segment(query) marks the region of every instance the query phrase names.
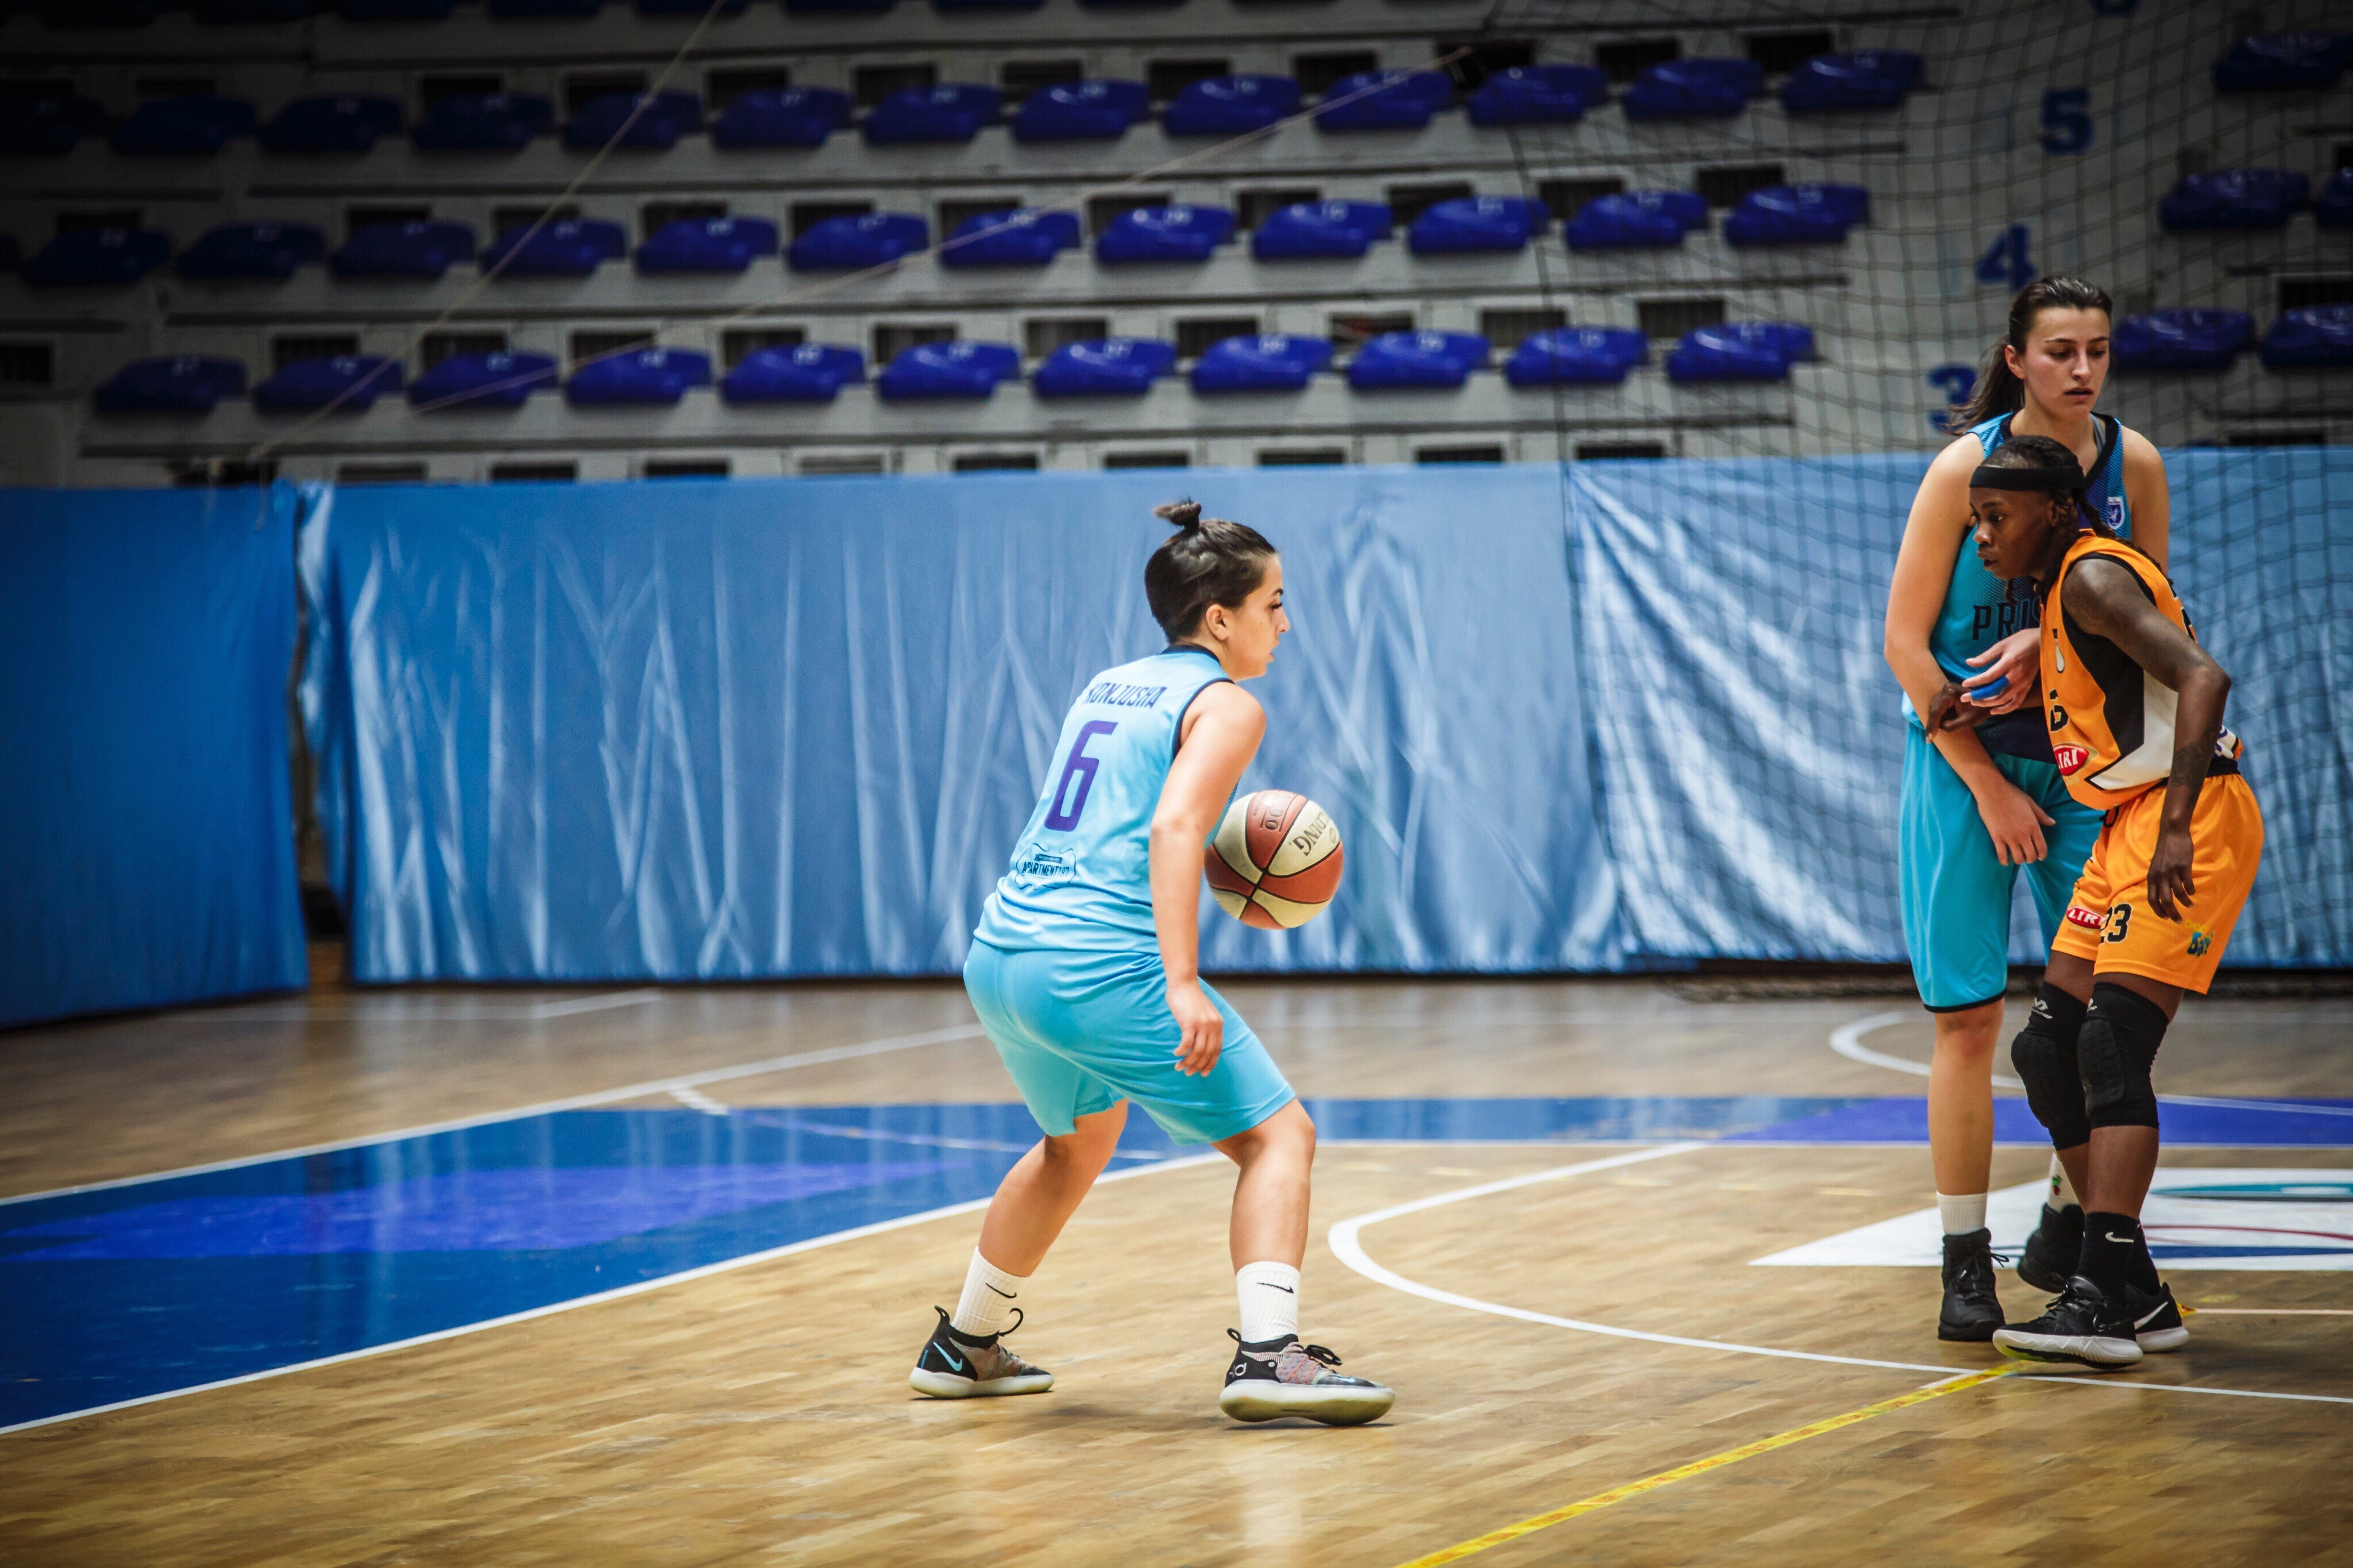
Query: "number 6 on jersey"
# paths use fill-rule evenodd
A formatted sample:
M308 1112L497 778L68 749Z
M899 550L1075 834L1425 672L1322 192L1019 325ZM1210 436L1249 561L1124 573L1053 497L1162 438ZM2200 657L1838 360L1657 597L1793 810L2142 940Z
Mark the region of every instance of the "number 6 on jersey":
M1325 910L1336 890L1344 858L1338 830L1324 809L1302 795L1282 790L1263 790L1231 804L1212 839L1213 854L1205 858L1206 876L1220 908L1246 924L1263 929L1296 928Z

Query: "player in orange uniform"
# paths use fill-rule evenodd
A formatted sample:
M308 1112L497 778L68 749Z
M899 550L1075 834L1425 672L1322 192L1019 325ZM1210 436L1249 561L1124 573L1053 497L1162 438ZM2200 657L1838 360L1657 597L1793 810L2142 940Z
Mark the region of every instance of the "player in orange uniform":
M2073 798L2107 813L2094 849L2077 883L2031 1019L2013 1044L2012 1061L2085 1206L2084 1239L2075 1275L2040 1319L1998 1330L1993 1342L2010 1356L2113 1369L2187 1342L2179 1310L2157 1272L2137 1219L2158 1158L2158 1114L2149 1069L2183 993L2207 990L2254 879L2264 833L2259 805L2240 770L2241 742L2221 724L2231 679L2200 647L2164 572L2109 531L2084 504L2085 481L2074 455L2055 441L2027 436L2001 447L1971 476L1970 499L1979 559L1997 578L2034 578L2042 595L2042 684L2055 758ZM1930 727L1972 724L1979 714L1949 685L1931 706Z

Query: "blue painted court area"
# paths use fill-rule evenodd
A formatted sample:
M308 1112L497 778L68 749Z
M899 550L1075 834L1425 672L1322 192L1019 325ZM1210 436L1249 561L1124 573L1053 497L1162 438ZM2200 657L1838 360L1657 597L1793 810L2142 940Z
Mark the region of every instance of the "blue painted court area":
M0 1204L0 1428L446 1332L986 1198L1038 1131L1020 1105L896 1106L731 1110L593 1110L539 1114L213 1170ZM1704 1097L1317 1100L1309 1104L1325 1141L1544 1143L1716 1140L1760 1143L1926 1143L1925 1101L1915 1099ZM2251 1147L2353 1145L2353 1101L2314 1101L2310 1110L2166 1105L2166 1136L2176 1142ZM1132 1116L1114 1168L1160 1162L1180 1152L1145 1116ZM2021 1100L1998 1100L1998 1136L2010 1143L2042 1142Z

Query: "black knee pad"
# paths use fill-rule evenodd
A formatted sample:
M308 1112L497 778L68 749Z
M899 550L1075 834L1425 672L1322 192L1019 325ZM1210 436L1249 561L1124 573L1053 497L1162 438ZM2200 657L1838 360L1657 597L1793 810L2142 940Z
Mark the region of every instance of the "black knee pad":
M2046 982L2042 984L2028 1023L2012 1042L2011 1061L2025 1088L2031 1110L2050 1133L2055 1149L2081 1146L2089 1137L2083 1078L2078 1063L2078 1037L2085 1016L2086 1005Z
M2161 1006L2117 984L2097 983L2079 1036L2078 1054L2087 1120L2092 1127L2133 1126L2154 1128L2159 1124L2150 1070L2169 1021Z

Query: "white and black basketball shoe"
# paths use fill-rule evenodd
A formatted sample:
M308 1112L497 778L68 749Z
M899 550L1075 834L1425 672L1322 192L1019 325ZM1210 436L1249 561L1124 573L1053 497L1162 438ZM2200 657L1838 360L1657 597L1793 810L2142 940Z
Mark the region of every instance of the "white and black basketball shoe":
M2079 1275L2070 1279L2063 1292L2036 1320L1999 1329L1991 1337L1996 1348L2011 1358L2046 1363L2072 1363L2105 1372L2136 1365L2144 1356L2131 1318L2091 1280Z
M1295 1335L1260 1342L1243 1342L1236 1330L1227 1331L1238 1347L1229 1365L1219 1402L1222 1412L1241 1422L1259 1422L1287 1416L1304 1417L1329 1425L1354 1426L1376 1420L1391 1409L1396 1394L1388 1386L1335 1371L1342 1358L1324 1347L1303 1343Z
M1002 1344L1003 1336L1020 1322L1017 1308L1015 1322L1000 1333L976 1340L962 1336L952 1328L949 1312L935 1307L939 1321L909 1376L911 1389L937 1399L1012 1395L1043 1392L1052 1387L1053 1374L1023 1360Z

